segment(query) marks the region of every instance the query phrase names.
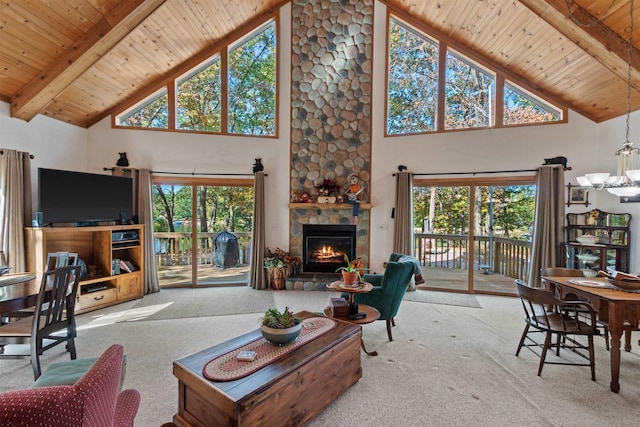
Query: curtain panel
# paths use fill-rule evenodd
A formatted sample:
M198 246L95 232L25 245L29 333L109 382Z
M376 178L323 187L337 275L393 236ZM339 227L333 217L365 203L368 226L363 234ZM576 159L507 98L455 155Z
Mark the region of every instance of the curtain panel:
M413 255L414 244L413 233L413 202L412 198L413 176L410 172L403 171L396 174L395 220L394 225L394 232L393 251L400 254Z
M268 289L268 283L263 265L266 244L265 231L265 205L264 182L265 172L256 172L254 180L254 199L253 226L251 248L251 255L249 281L250 286L255 289L261 290Z
M536 192L531 261L528 277L529 286L541 287L540 272L542 268L562 266L563 257L562 244L565 213L564 186L564 168L560 165L541 166L538 170L536 180Z
M3 252L8 265L12 272L22 272L26 271L24 232L24 226L31 226L32 213L31 180L31 161L29 153L6 149L2 149L0 164L0 248Z
M133 182L133 215L138 217L139 223L144 225L144 246L146 249L144 252L144 293L148 294L160 291L159 281L157 271L157 263L154 251L153 220L152 179L151 171L147 169L137 169L114 167L112 174L118 176L124 176L132 178Z

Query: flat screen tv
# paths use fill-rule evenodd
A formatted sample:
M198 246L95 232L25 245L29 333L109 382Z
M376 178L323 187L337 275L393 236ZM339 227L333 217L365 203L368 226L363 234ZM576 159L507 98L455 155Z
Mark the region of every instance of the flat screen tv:
M56 223L75 223L75 225L96 225L101 222L112 221L121 222L121 218L128 220L132 218L133 195L132 178L43 168L42 168L38 169L38 211L42 212L43 217L41 226Z

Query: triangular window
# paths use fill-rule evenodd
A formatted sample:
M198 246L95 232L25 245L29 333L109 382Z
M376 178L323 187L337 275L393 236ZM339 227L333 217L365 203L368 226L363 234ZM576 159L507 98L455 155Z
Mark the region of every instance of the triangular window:
M504 114L503 121L504 125L513 125L531 123L537 123L557 121L562 120L562 111L550 104L532 95L523 89L509 82L505 82L504 91Z
M167 89L165 88L147 98L143 101L125 112L117 116L116 125L125 126L147 128L155 128L164 129L168 128L168 102Z

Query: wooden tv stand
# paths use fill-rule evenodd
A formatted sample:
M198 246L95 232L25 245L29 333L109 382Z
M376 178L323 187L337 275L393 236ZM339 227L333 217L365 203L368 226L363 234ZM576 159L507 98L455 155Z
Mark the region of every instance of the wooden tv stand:
M76 313L83 313L126 301L143 297L144 247L144 225L117 225L111 226L33 228L25 228L25 237L27 270L39 274L44 271L47 259L47 254L62 251L74 253L87 265L89 275L80 281L76 305ZM128 273L123 271L119 274L113 274L113 259L127 260L134 265L135 271ZM137 238L123 238L123 233L136 232Z

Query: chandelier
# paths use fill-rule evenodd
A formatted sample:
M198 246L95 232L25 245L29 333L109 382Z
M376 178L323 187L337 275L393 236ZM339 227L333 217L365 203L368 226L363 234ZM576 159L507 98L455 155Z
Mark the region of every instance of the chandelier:
M629 139L630 127L631 99L631 73L633 49L633 20L634 0L630 0L629 16L630 22L629 30L627 80L627 103L626 126L625 141L622 148L616 151L617 163L617 174L613 176L609 173L591 173L577 177L578 184L586 189L604 189L613 194L620 197L630 197L640 194L640 169L635 168L640 156L640 149L633 147Z

